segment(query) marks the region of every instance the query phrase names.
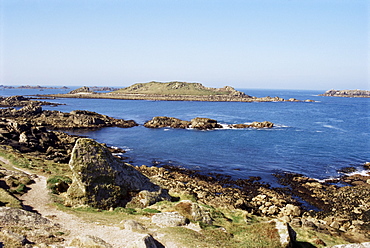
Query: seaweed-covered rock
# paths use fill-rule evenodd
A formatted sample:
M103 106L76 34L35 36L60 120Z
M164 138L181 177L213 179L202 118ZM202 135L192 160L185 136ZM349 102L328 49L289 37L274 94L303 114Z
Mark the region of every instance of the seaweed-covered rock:
M98 208L107 209L114 207L124 206L143 191L147 193L142 195L149 195L150 200L144 199L143 201L137 200L143 208L159 200L170 198L166 191L151 182L148 178L143 175L133 167L120 161L113 156L106 147L91 139L82 138L77 141L72 153L69 165L72 171L72 183L67 192L67 205L86 205Z

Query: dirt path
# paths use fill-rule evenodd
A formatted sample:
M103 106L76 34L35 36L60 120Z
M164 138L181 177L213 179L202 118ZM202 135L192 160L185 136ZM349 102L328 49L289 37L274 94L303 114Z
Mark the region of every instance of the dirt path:
M31 190L26 194L22 198L24 204L31 207L45 217L49 218L55 223L59 223L62 228L70 232L69 238L68 236L65 243L67 246L73 237L90 235L98 237L115 247L126 247L127 244L136 240L143 235L127 230L121 229L118 227L112 226L100 225L93 223L88 223L73 215L56 209L56 207L52 205L48 191L46 187L46 178L43 176L38 176L35 180L35 184L30 185Z

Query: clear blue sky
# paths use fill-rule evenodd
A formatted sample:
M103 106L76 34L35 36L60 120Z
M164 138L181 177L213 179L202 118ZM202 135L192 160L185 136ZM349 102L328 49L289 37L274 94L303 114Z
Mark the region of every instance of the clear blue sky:
M211 87L232 86L240 88L303 89L369 89L370 68L369 61L369 23L370 1L366 0L119 0L0 0L1 7L0 66L0 84L13 85L31 84L48 85L92 85L126 86L139 82L174 80L192 82L199 82Z

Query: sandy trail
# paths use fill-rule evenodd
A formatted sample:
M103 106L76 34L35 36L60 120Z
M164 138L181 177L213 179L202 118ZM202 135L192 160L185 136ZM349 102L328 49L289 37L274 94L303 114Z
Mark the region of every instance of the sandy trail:
M79 236L92 235L102 239L116 248L125 247L130 243L142 237L142 234L136 233L129 230L125 230L115 226L100 225L95 223L89 223L71 214L58 210L55 206L51 204L51 200L46 183L47 179L43 176L39 176L35 179L35 183L29 186L30 190L22 198L23 204L30 207L45 217L51 220L55 223L59 223L64 230L68 231L70 235L66 237L65 245L68 245L73 238Z

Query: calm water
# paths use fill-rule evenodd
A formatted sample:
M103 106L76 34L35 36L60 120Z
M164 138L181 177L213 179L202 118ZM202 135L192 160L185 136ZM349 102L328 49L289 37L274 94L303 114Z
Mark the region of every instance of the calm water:
M338 176L337 170L344 167L353 166L360 168L363 163L370 160L370 98L337 98L316 96L323 91L256 90L243 89L247 94L257 96L277 96L285 98L310 99L318 101L314 103L289 102L261 103L208 102L141 101L96 99L57 99L52 101L67 104L59 107L43 107L47 109L69 111L77 109L93 111L118 118L132 119L141 124L155 116L168 116L188 120L197 117L206 117L215 119L222 124L246 123L256 121L272 121L276 126L271 129L224 129L208 131L172 129L148 129L142 126L127 129L117 128L105 128L95 131L85 131L75 132L95 139L106 144L126 149L126 155L134 165L151 165L155 162L173 164L209 172L223 173L238 178L246 178L250 176L260 176L265 180L273 182L272 173L282 171L294 172L321 179ZM42 94L52 92L47 90L41 92L34 90L1 90L0 95L5 96L19 94Z

